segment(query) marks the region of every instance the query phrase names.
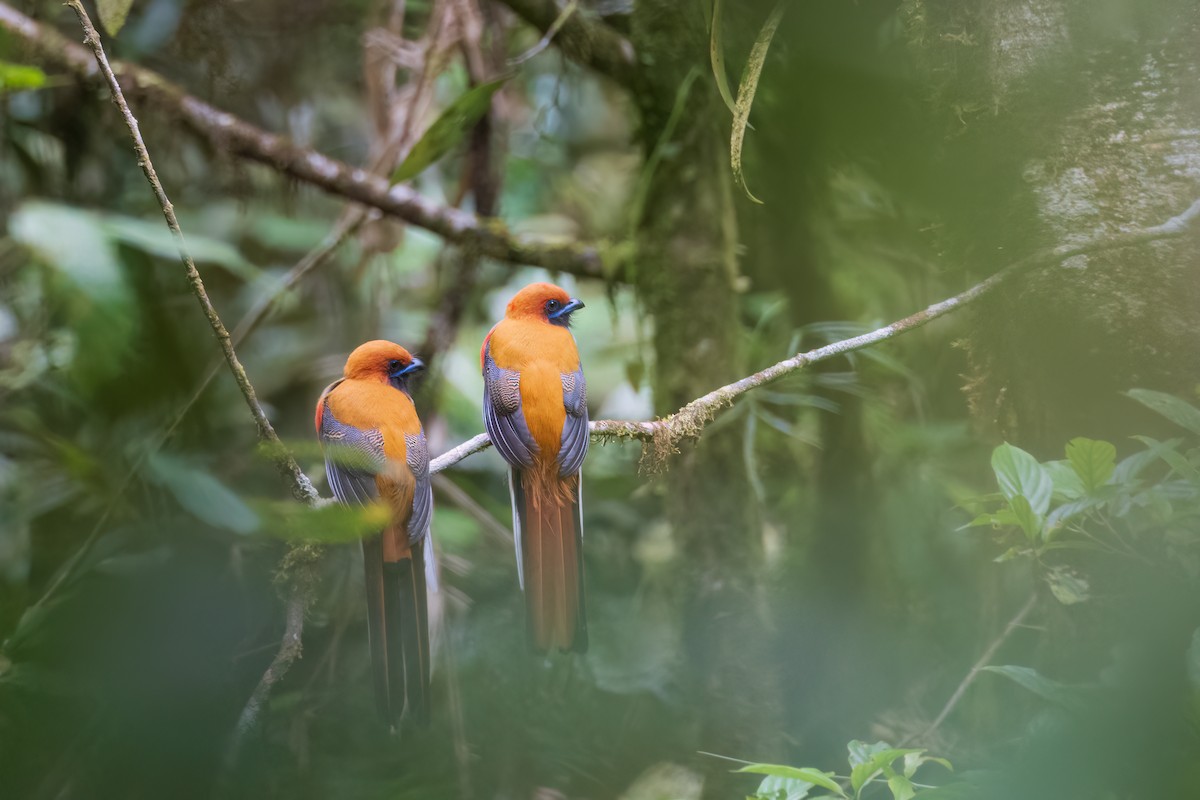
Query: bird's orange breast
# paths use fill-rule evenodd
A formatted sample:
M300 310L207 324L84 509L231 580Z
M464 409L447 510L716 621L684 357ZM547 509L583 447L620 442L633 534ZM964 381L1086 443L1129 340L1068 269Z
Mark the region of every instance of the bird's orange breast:
M522 409L527 426L538 447L537 460L548 461L556 458L561 445L562 431L566 416L563 398L562 375L579 369L580 362L575 342L568 329L537 320L505 319L495 327L489 337L492 358L500 368L519 372Z
M384 382L347 378L328 393L326 401L338 422L364 430L378 429L382 435L384 455L388 460L388 469L376 477L376 483L382 497L393 510L395 522L402 526L406 524L411 513L415 479L407 461L406 435L415 435L421 432L421 425L412 401L407 395Z

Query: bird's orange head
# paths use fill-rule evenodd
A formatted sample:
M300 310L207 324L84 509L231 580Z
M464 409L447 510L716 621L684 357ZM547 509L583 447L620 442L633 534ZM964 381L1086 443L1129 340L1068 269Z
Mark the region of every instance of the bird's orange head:
M514 296L507 306L506 316L511 319L529 319L540 320L565 327L569 326L573 312L584 307L584 302L570 296L563 288L550 283L540 282L526 286Z
M412 375L424 368L424 363L398 344L384 340L372 340L361 345L352 352L347 360L344 371L345 378L372 380L389 383L403 391L407 391L407 382Z

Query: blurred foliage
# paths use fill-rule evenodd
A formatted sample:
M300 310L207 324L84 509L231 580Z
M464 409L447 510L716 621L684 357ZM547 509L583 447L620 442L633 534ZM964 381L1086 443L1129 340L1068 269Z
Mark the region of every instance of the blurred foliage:
M391 738L374 721L356 538L379 522L374 511L300 507L257 448L242 398L225 372L199 390L220 355L187 287L170 238L106 97L0 35L0 738L0 797L611 797L684 800L714 793L705 718L685 573L698 561L666 519L663 478L639 472L639 450L629 442L594 446L585 467L590 652L583 658L529 656L523 636L503 463L489 450L443 473L433 530L439 552L433 726ZM1010 339L979 342L987 311L965 313L749 394L708 429L740 436L740 457L723 469L746 479L759 518L745 539L761 555L753 599L769 662L750 666L774 687L774 720L752 730L755 751L718 754L757 762L730 780L754 797L1189 798L1200 784L1200 412L1190 394L1121 372L1127 393L1081 402L1074 365L1022 348L1006 362L1076 404L1070 425L1007 427L1005 396L981 391L981 348L1009 356ZM719 169L744 171L764 206L739 198L738 343L750 368L862 332L954 292L1049 237L1028 158L1056 158L1058 125L1093 99L1076 86L1092 77L1133 103L1165 36L1184 30L1170 1L1069 3L1062 19L1030 21L1035 33L1068 31L1041 60L1023 39L1006 52L976 35L987 4L927 0L722 4L694 69L657 112L675 119L704 92L724 98ZM368 220L309 277L286 290L238 351L273 422L324 493L323 462L312 436L312 405L353 346L370 337L422 343L449 299L464 311L417 397L435 455L481 431L478 345L516 288L533 279L558 279L588 303L573 329L587 370L592 418L648 418L657 366L653 321L636 289L486 261L463 283L457 268L474 255L389 219ZM638 111L620 89L548 48L509 71L542 37L490 2L483 44L493 69L473 79L457 49L438 72L407 158L380 169L438 202L470 207L475 125L489 108L500 217L518 232L625 242L643 212L652 170L678 157L672 137L638 149ZM215 105L352 164L368 164L387 147L378 119L406 119L405 93L420 73L413 54L437 3L409 1L397 25L386 2L142 0L104 4L129 16L106 21L110 52L161 72ZM331 232L341 201L211 147L149 103L135 110L210 294L231 327ZM292 541L327 542L300 659L271 693L262 724L231 764L224 750L243 706L274 655L284 626L279 559ZM916 738L1031 591L1039 603L938 729ZM57 1L35 0L25 9L76 40L75 19ZM1143 134L1161 149L1195 137L1194 127L1175 119ZM581 10L628 31L630 3L581 3ZM374 46L395 60L385 92L367 65ZM1012 57L1029 61L998 90L992 74ZM1125 304L1086 297L1079 302L1154 314L1134 296ZM1037 124L1011 124L1002 111L1029 108ZM725 69L744 77L735 99Z

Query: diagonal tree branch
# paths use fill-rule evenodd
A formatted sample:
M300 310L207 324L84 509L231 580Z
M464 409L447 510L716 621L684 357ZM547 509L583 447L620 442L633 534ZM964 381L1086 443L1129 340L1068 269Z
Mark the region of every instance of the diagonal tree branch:
M176 114L189 128L210 142L213 147L272 167L278 171L352 201L369 206L456 243L473 246L482 255L504 261L532 265L585 277L604 278L617 274L619 258L600 244L550 241L511 233L502 221L439 205L403 184L390 186L386 179L291 142L284 137L264 131L189 94L153 71L121 61L101 69L85 48L0 1L0 27L22 39L45 60L60 65L80 77L121 87L130 95L149 101Z
M635 439L655 443L655 461L660 464L671 454L681 439L698 437L713 418L743 394L774 382L812 365L889 340L963 308L994 290L1004 283L1037 267L1051 266L1073 256L1181 237L1190 231L1200 219L1199 199L1182 213L1158 225L1094 238L1081 243L1043 249L1011 264L985 280L956 295L876 330L798 354L693 400L668 417L651 421L602 420L590 423L591 437L602 439ZM487 434L480 434L431 461L431 471L438 472L490 446Z
M560 7L558 0L500 0L510 9L545 35L543 42L550 39L569 58L611 79L628 90L634 88L637 80L636 57L632 43L615 30L583 9L577 8L577 0ZM545 45L539 42L538 51Z
M311 504L319 497L309 478L305 475L292 455L283 445L258 400L254 389L233 347L231 337L207 294L201 277L189 252L172 205L160 182L140 132L140 128L126 101L100 41L98 34L79 0L72 0L68 3L78 17L85 33L85 42L92 50L97 65L108 84L114 104L118 107L132 140L139 164L157 199L173 236L191 288L211 328L257 426L260 440L270 445L271 455L280 471L291 481L295 497Z

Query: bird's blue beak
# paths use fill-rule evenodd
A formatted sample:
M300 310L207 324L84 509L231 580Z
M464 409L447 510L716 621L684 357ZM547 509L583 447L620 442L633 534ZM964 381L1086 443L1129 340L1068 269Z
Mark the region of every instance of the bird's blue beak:
M566 304L549 316L552 319L557 319L567 317L572 313L577 310L584 308L585 304L581 301L575 298L570 298Z
M411 362L406 366L398 370L391 373L390 377L396 378L416 372L424 369L425 363L419 358L413 357Z

